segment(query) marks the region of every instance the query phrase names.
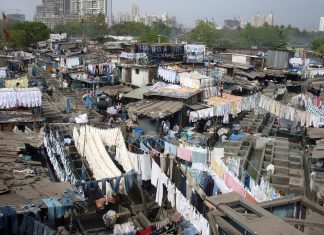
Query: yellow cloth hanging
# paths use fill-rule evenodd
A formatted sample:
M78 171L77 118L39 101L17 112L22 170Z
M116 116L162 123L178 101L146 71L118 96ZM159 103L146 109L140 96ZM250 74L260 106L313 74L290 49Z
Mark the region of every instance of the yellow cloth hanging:
M25 77L16 79L5 80L5 88L16 88L18 82L19 84L19 88L28 88L28 81L27 77Z
M214 171L219 177L223 179L224 177L224 170L221 165L219 165L216 161L212 160L211 163L211 167L213 171L214 169Z

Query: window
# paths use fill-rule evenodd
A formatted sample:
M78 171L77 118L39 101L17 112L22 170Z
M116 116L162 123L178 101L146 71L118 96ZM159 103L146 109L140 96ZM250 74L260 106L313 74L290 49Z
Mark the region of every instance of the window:
M136 74L139 74L139 69L137 69L135 70Z

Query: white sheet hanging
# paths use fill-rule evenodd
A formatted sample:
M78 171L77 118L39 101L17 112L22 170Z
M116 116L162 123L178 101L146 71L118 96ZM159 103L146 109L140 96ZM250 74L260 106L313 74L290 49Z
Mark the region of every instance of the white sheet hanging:
M42 95L41 91L37 88L2 88L4 89L0 89L0 107L1 109L6 108L27 107L37 107L41 106L42 102L42 98L41 100Z

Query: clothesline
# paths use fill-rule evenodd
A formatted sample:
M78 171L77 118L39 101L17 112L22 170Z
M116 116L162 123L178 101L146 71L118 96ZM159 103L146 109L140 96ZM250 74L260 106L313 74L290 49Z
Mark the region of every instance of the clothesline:
M155 171L159 171L164 174L164 177L161 178L166 178L170 181L166 181L168 182L172 182L171 181L160 168L152 157L151 155L152 165L152 175L154 171L155 176L157 172ZM195 190L198 195L199 196L200 196L203 201L205 201L206 195L204 196L202 196L200 191L203 191L201 190L196 190L197 186L191 185L191 184L190 180L189 182L193 190ZM176 165L175 165L182 174L184 176L187 178L188 176L185 174L181 168L181 165L176 161L175 161ZM151 149L151 152L156 152L159 154L163 154L152 147L149 145L147 145L145 146ZM154 183L153 174L151 178L152 186L153 184L156 188L158 186L158 182ZM157 200L158 196L158 192L157 192L156 200L159 204L161 207L161 198ZM141 151L145 151L144 150L137 147L130 143L129 143L131 146ZM165 183L165 185L169 190L170 186L170 184L168 187L167 183ZM156 180L157 181L162 177L157 177ZM171 161L175 160L170 158ZM173 185L172 183L172 187L176 187ZM154 165L157 166L159 167L154 167ZM200 230L202 229L200 228L199 228ZM206 232L205 234L207 234Z
M273 114L274 114L280 118L286 119L295 122L299 122L302 127L304 126L308 127L313 125L315 127L319 127L320 125L324 125L324 116L316 115L311 113L307 111L302 111L288 105L285 105L277 101L262 94L260 96L260 100L258 103L258 107Z
M295 122L299 122L301 126L309 127L310 126L319 127L320 125L324 125L324 115L314 114L308 111L302 111L288 105L285 105L278 101L259 93L246 97L242 97L230 95L224 93L222 97L213 97L208 100L208 104L212 107L196 111L191 111L189 115L189 119L192 123L202 119L207 119L207 118L223 116L226 121L225 123L228 123L228 115L233 115L235 116L243 111L249 111L253 109L258 108L274 114L280 118L286 119Z
M148 55L145 53L132 53L122 52L120 56L121 58L132 59L139 59L144 58Z
M160 191L163 190L162 184L165 185L168 191L168 198L171 204L176 206L177 210L184 216L186 220L188 220L195 226L198 231L202 232L202 234L209 234L209 228L208 221L200 214L196 210L180 191L176 187L171 181L167 175L163 172L158 164L152 158L152 172L154 172L154 176L151 177L151 182L153 186L157 187L156 202L161 206L162 204L163 192ZM188 204L193 210L188 217L188 213L184 213L184 212L181 208L181 203ZM176 161L176 165L182 174L184 176L187 178L186 174L183 172L179 164ZM177 203L175 202L173 196L174 196L183 198ZM197 218L204 226L197 224L197 223ZM192 189L196 189L197 186L191 185ZM195 190L200 197L201 196L198 191ZM205 200L202 196L203 202ZM189 208L185 210L187 212ZM192 215L194 213L197 215ZM152 150L157 151L153 149L153 147ZM191 184L190 182L189 180L189 184ZM174 192L174 188L176 189ZM171 191L171 195L169 194ZM185 206L186 208L189 206Z
M235 176L235 173L230 170L222 159L221 157L217 157L217 154L213 154L212 157L211 168L218 176L220 180L225 181L225 185L227 185L235 191L251 200L255 200L260 202L270 200L277 199L280 195L262 176L261 179L262 184L254 181L254 180L244 169L245 175L248 175L248 182L251 183L247 186L246 184L242 185L242 180L247 180L242 176L241 181ZM265 194L264 190L261 190L260 187L267 187L267 194ZM229 176L233 178L232 182L227 180ZM226 173L228 175L225 177Z
M0 89L0 108L12 108L21 106L22 107L37 107L41 106L42 102L42 94L40 90L36 88L4 88Z
M37 88L0 88L0 93L5 93L20 92L38 91L36 92L40 91L39 92L41 91Z
M229 164L227 163L226 167L228 167L225 169L231 169L231 172L235 174L236 175L232 177L237 177L239 173L236 171L240 169L238 169L236 170L231 168ZM206 163L204 167L203 165L202 168L198 169L200 168L194 168L194 166L193 164L192 169L195 169L204 171L208 168ZM249 165L251 165L257 172L261 177L261 179L263 179L263 175L248 161L247 161ZM277 195L279 195L279 193L273 188L272 190L271 186L269 186L272 191L275 190ZM244 170L242 171L245 172L245 170L243 166L240 167ZM164 148L167 150L168 148L169 147ZM171 152L175 152L173 151L175 150L171 151ZM181 156L180 158L182 159ZM250 175L249 177L251 178ZM166 141L165 143L167 143ZM176 154L175 156L177 156ZM239 163L238 165L240 165Z

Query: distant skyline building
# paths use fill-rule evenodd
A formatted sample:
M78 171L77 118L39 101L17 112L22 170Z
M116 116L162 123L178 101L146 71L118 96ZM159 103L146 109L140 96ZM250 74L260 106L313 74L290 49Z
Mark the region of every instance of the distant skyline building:
M274 20L273 15L274 14L270 13L269 14L265 16L265 24L270 25L268 26L273 26L274 24Z
M133 4L132 7L132 20L135 21L139 18L139 7L135 4Z
M101 14L105 15L106 21L110 26L114 23L114 18L112 12L112 8L113 0L42 0L41 4L36 7L36 13L33 20L45 23L48 27L53 28L58 24L77 20L78 21L89 18L92 15L96 15ZM176 16L170 16L168 12L165 12L160 15L150 14L145 13L143 17L140 14L140 9L137 4L132 4L131 8L131 12L118 12L116 19L116 23L125 22L138 22L149 26L160 22L170 27L173 27L177 25ZM260 27L266 24L272 26L274 25L274 17L272 13L264 14L259 13L252 17L251 25L255 27ZM242 17L235 17L232 19L226 19L224 22L224 27L232 29L245 28L246 24ZM216 22L205 19L196 21L197 22L203 21L216 28L217 28ZM320 24L320 30L324 31L323 26L323 17L321 17Z
M243 28L247 25L246 24L244 21L243 17L234 17L234 19L226 19L224 22L224 26L225 28L234 29L234 30L239 28L239 27Z
M133 21L130 19L132 18L130 13L128 12L119 12L118 15L118 22L120 23Z
M263 16L259 13L258 14L252 17L251 25L254 27L260 27L264 25L264 20Z
M25 14L21 14L15 13L17 14L7 14L7 17L11 20L20 22L24 22L26 19Z
M269 15L264 15L260 13L256 13L258 14L252 17L251 25L254 27L261 27L265 25L266 24L270 26L273 26L274 24L274 18L272 13L267 14Z
M109 8L108 7L108 0L42 0L42 3L36 7L36 13L34 17L34 21L42 22L52 29L58 24L63 24L67 22L80 21L83 19L86 19L93 15L103 14L106 18L106 22L110 21L109 20L108 13Z
M319 31L322 32L324 31L324 17L320 17Z
M227 28L232 29L236 29L240 27L240 21L236 19L228 19L224 21L224 27Z
M113 9L112 9L113 7L112 0L107 0L107 21L109 22L107 22L109 26L112 26L114 22L113 17Z
M80 4L79 14L84 15L97 15L101 13L107 16L107 0L79 0Z
M150 26L156 23L160 22L170 27L174 27L177 25L176 18L175 16L170 16L168 12L164 12L163 14L159 15L153 15L145 13L143 17L140 15L140 11L139 7L135 4L133 4L132 7L131 12L119 12L117 17L117 21L118 23L125 22L138 22Z
M202 19L196 20L195 25L196 26L200 23L204 23L214 28L218 27L217 26L216 22L215 21L213 17L211 20L210 20L206 18L204 19Z

